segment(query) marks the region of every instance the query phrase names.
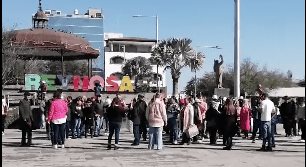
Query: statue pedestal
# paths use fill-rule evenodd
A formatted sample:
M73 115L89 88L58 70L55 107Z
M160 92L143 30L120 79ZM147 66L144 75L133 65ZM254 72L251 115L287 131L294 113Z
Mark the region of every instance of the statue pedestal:
M218 96L218 97L222 96L220 97L229 97L230 91L230 89L228 88L215 88L214 90L214 94Z

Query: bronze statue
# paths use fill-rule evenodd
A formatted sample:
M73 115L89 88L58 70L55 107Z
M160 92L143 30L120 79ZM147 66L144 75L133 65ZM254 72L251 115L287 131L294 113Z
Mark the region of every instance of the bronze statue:
M223 58L221 54L219 57L221 59L220 63L218 60L214 60L214 68L215 76L217 87L218 88L222 88L222 76L223 72L222 65L224 61L223 62Z

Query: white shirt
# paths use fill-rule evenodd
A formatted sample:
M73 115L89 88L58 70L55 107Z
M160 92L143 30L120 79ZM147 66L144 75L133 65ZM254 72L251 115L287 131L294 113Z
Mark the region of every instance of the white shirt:
M270 99L266 98L266 99L262 101L260 106L261 110L261 121L271 121L271 114L274 113L275 113L275 108L274 104Z

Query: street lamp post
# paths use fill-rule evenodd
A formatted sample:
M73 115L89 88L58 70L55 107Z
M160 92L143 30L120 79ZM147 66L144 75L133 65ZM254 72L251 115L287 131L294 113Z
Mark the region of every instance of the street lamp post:
M155 18L156 26L156 48L158 45L159 36L158 38L159 29L158 26L159 28L159 19L157 15L152 16L140 15L133 15L133 17L150 17ZM160 92L159 79L160 81L159 74L159 68L158 70L159 66L159 63L157 63L157 76L158 80L157 82L158 92Z
M240 0L234 0L235 2L235 15L234 32L234 71L235 75L234 86L234 97L237 97L237 99L240 95L240 58Z

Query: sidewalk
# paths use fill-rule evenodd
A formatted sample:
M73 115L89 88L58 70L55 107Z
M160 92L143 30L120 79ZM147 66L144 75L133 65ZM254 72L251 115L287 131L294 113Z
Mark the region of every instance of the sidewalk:
M233 151L222 150L222 140L218 139L218 145L209 145L209 138L202 144L192 144L188 146L176 145L170 145L165 143L163 150L147 150L147 142L135 147L130 145L133 140L133 136L126 128L122 128L120 134L120 139L119 143L121 147L119 150L106 150L107 140L107 136L102 136L95 138L71 139L66 141L66 148L56 150L51 147L51 143L47 139L44 130L36 130L33 134L33 147L19 147L21 139L21 131L16 129L6 129L5 133L2 137L2 165L5 167L37 167L41 166L54 167L62 167L66 166L81 167L144 167L148 166L175 167L187 167L214 166L237 167L255 166L260 167L301 167L305 166L305 142L299 141L300 136L289 138L278 135L276 137L276 147L273 152L260 152L255 150L261 147L261 140L256 141L256 143L251 143L251 140L245 140L236 137L234 141ZM279 125L278 132L285 134Z

